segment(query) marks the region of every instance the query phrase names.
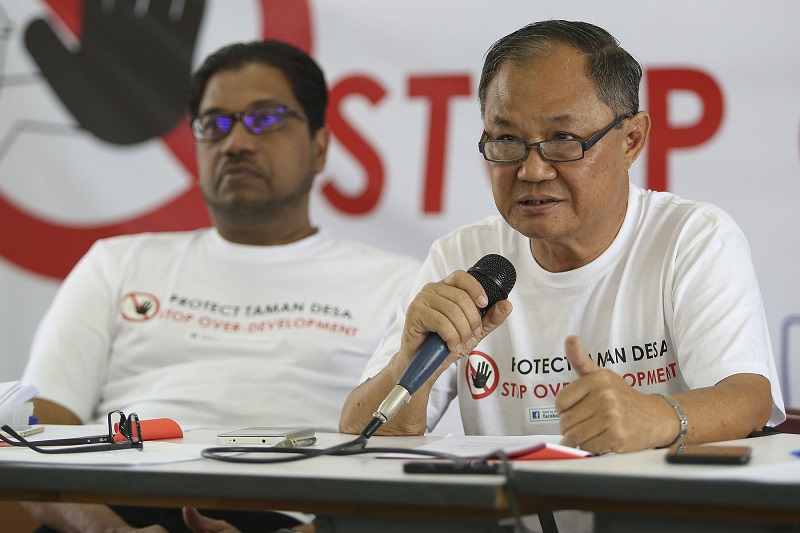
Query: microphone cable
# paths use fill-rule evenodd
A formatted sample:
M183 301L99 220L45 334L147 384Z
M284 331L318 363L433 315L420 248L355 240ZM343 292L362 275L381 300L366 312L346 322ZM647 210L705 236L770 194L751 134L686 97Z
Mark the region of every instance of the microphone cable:
M418 455L450 460L462 463L473 463L483 460L468 459L452 454L430 450L422 450L411 448L387 447L380 447L366 448L367 437L360 435L353 440L324 448L291 448L255 446L224 446L207 448L201 451L202 457L210 459L234 463L267 464L287 463L326 455L337 456L372 454L378 453L387 454L391 453L409 455ZM260 454L289 454L282 457L264 457Z

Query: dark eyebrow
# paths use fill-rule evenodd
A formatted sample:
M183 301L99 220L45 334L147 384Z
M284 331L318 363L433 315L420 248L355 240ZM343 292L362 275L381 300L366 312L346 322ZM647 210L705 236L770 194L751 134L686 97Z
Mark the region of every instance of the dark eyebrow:
M573 124L577 122L577 120L575 116L571 114L562 114L560 115L556 115L548 119L548 122L555 125L568 125Z
M578 117L571 113L561 113L563 114L554 115L550 117L546 117L544 121L545 122L552 125L563 125L578 122ZM501 115L496 115L490 119L490 124L498 126L514 126L514 122L507 118Z
M494 116L491 121L491 125L495 126L504 127L508 127L513 125L511 121L501 116Z

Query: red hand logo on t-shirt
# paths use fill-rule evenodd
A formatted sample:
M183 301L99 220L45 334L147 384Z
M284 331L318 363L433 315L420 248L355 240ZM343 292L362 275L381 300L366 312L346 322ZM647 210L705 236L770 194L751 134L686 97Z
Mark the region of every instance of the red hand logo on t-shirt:
M476 350L471 352L466 361L466 371L465 378L470 391L475 400L487 397L497 388L499 381L499 370L496 363L490 356L485 353Z
M157 297L149 293L135 292L127 293L122 299L121 304L121 313L124 319L135 322L143 322L149 320L157 314L160 308L160 304Z

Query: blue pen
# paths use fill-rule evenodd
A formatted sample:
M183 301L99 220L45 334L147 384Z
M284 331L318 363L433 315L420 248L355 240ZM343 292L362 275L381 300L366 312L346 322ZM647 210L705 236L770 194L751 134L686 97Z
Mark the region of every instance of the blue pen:
M795 456L800 457L800 450L795 450L790 453Z

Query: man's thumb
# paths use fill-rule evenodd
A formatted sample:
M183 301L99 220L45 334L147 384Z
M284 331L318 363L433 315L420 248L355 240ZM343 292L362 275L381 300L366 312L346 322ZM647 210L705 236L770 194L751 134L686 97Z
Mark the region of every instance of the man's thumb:
M565 351L567 359L571 366L577 373L579 377L599 370L600 368L585 351L578 336L573 335L568 337L565 342Z

